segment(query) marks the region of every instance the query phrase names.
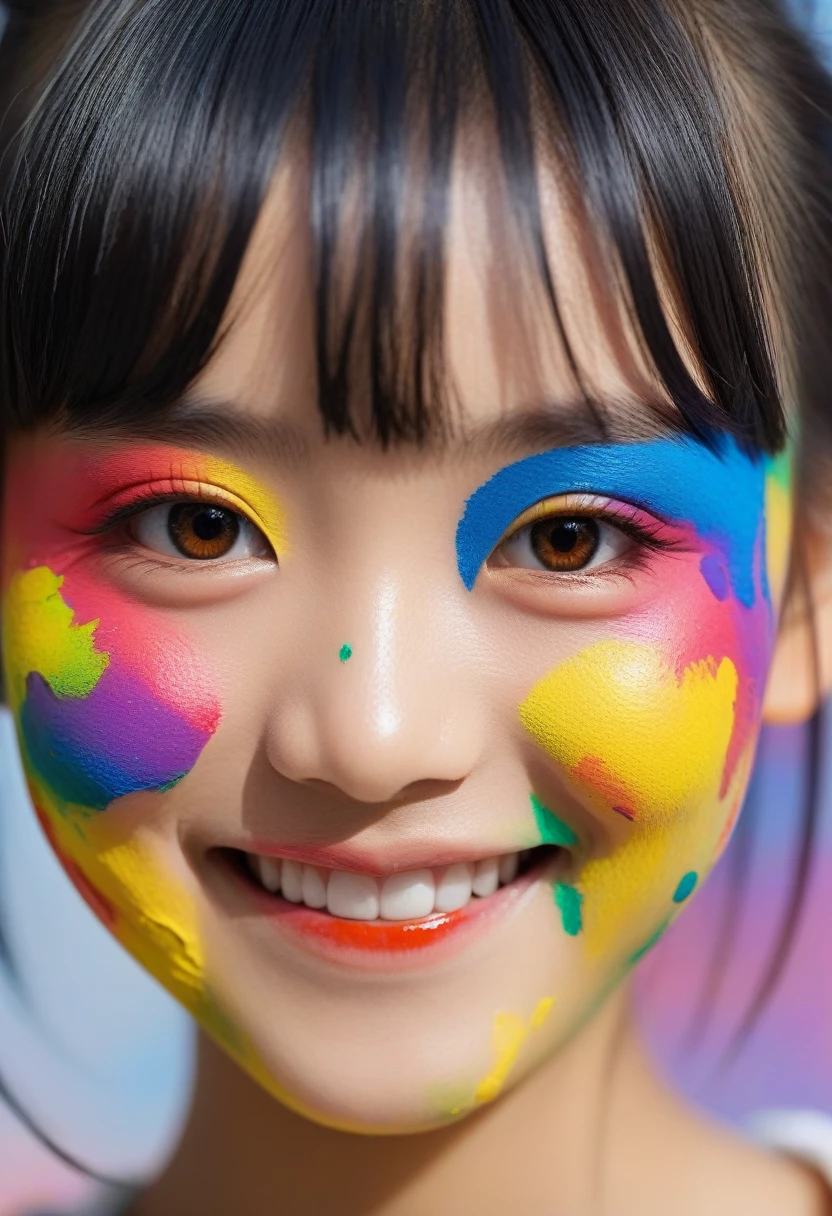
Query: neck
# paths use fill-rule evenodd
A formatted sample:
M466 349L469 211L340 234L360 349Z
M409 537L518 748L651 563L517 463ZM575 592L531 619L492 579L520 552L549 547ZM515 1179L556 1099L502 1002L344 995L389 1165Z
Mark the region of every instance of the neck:
M415 1211L478 1210L544 1210L570 1214L599 1211L598 1188L609 1185L604 1164L607 1144L622 1121L640 1117L633 1102L671 1102L657 1084L644 1084L648 1072L630 1023L626 993L618 993L565 1048L499 1101L452 1127L410 1136L366 1137L333 1131L296 1116L273 1100L207 1039L201 1041L197 1083L191 1117L178 1151L161 1180L145 1194L133 1210L136 1216L155 1216L178 1211L259 1216L266 1195L293 1213L330 1212L392 1216Z

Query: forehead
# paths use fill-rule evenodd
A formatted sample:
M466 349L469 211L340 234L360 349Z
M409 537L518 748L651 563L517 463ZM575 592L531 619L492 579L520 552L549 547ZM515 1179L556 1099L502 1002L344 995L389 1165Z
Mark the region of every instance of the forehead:
M567 178L550 156L537 158L542 233L559 311L556 316L529 234L521 229L503 173L502 160L489 132L471 130L460 141L454 157L443 236L445 273L442 297L442 374L453 428L463 431L517 412L559 418L580 438L601 438L600 412L611 437L642 438L664 432L674 409L654 377L636 335L612 257ZM262 419L283 419L306 430L318 429L315 374L315 292L307 157L298 144L283 155L253 235L229 307L218 348L194 386L195 398L217 401ZM342 282L336 275L336 307L347 295L362 254L350 236L361 229L362 179L357 173L354 193L347 203L340 258ZM396 262L390 269L403 293L410 289L408 254L417 217L406 201L396 242ZM361 429L365 397L363 381L372 353L363 345L359 326L351 369L350 407ZM405 200L420 198L417 168L401 193ZM669 306L668 321L689 368L682 332ZM594 416L588 399L599 408Z

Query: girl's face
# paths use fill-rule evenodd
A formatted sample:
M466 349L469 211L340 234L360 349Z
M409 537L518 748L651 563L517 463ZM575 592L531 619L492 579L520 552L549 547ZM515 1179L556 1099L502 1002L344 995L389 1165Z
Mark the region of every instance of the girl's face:
M279 179L239 283L230 333L193 394L151 434L39 433L13 443L5 482L3 622L6 685L37 814L72 880L110 930L275 1096L311 1118L354 1131L408 1131L452 1121L490 1101L560 1046L653 945L703 882L727 840L749 781L789 544L788 462L663 432L646 404L658 394L618 307L601 291L588 245L552 206L548 236L577 356L611 424L606 437L595 430L532 288L500 254L493 199L462 173L451 222L447 354L459 405L451 437L418 449L323 437L315 407L303 237L290 229L292 181Z

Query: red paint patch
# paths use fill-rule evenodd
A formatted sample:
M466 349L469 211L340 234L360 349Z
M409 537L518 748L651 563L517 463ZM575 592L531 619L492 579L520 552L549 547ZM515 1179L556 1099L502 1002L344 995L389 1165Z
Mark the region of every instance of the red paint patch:
M572 771L573 778L602 797L612 811L622 815L631 821L635 821L636 813L631 804L631 792L609 768L604 760L597 756L585 756Z
M745 794L735 797L734 803L725 821L715 852L714 862L719 859L728 843L739 815L740 810L742 806Z

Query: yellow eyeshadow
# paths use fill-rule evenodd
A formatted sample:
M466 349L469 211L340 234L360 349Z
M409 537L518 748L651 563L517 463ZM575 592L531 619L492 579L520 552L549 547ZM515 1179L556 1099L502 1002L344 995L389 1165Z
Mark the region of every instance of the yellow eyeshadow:
M288 533L285 510L273 493L258 480L235 465L214 456L201 457L199 462L205 478L235 499L244 513L254 513L255 519L279 556L285 555L288 549Z
M557 516L580 514L598 514L608 504L609 500L594 495L567 493L542 500L527 509L515 520L502 538L501 543L513 536L524 527L546 518Z

